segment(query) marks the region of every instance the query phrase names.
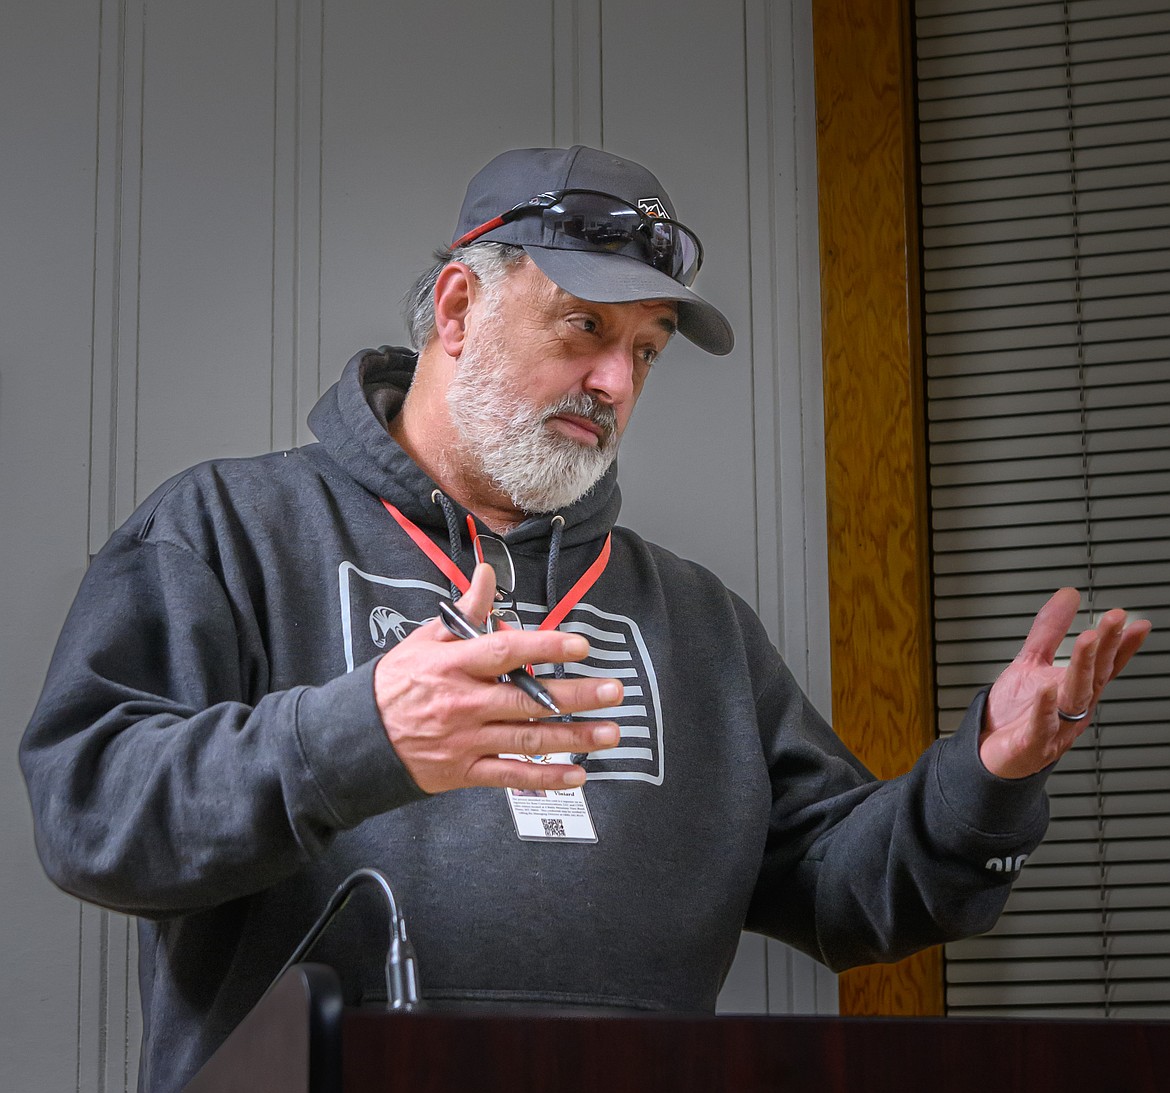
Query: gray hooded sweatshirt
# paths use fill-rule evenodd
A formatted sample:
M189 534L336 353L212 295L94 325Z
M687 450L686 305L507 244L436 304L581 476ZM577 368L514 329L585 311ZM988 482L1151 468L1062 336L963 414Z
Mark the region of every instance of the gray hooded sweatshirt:
M89 568L61 636L20 755L35 814L38 852L51 879L80 898L139 917L139 976L145 1022L140 1087L157 1092L180 1089L258 999L340 882L358 866L384 870L407 914L425 997L710 1014L744 928L784 940L835 968L897 959L921 947L988 929L1003 907L1013 874L991 866L1032 851L1047 824L1043 776L1009 782L990 775L977 758L981 695L955 737L932 746L906 776L880 783L849 753L800 691L751 609L704 569L613 525L621 502L613 471L556 522L534 515L506 536L517 570L516 607L534 625L594 561L612 528L612 555L603 573L561 624L590 638L591 657L566 671L622 679L621 746L588 758L585 794L598 841L519 840L504 790L468 789L429 796L418 788L387 741L373 698L376 659L435 611L449 583L387 513L386 498L470 574L472 559L465 519L386 433L413 375L414 355L389 348L357 354L309 417L320 443L261 457L205 463L162 485L114 535ZM338 969L350 1004L384 998L385 915L372 896L357 895L313 955Z

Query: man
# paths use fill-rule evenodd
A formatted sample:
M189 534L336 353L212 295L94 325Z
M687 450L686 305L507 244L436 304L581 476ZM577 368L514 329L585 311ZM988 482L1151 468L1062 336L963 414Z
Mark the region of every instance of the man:
M255 459L218 461L192 469L157 490L94 560L66 624L22 751L43 862L55 882L81 897L140 917L144 1089L179 1089L253 1005L342 879L359 866L383 868L408 911L426 997L710 1012L744 926L795 944L838 969L988 928L1002 908L1012 876L985 868L990 859L1021 859L1040 841L1047 819L1043 771L1069 747L1106 685L1138 648L1148 628L1112 611L1078 640L1067 671L1051 661L1076 611L1077 593L1062 590L1042 609L1020 656L972 707L956 737L932 747L906 777L877 784L809 706L749 608L707 572L619 527L614 455L651 367L675 330L718 355L732 348L727 320L689 288L703 255L655 177L635 163L583 148L509 151L471 180L452 246L414 292L410 324L419 355L388 349L359 353L309 417L320 444ZM326 935L315 956L339 969L350 1002L379 996L384 933L374 912ZM441 600L461 594L459 609L491 634L459 641L436 618ZM565 721L501 678L526 664L542 679Z

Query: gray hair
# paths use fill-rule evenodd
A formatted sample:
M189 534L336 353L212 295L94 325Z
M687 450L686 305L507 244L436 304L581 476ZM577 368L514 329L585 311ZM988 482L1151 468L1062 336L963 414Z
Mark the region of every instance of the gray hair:
M491 241L473 243L455 250L444 248L435 251L435 264L420 275L404 298L404 315L414 349L419 352L426 346L435 330L434 289L441 270L452 261L463 262L473 272L485 292L491 293L506 274L525 258L523 247Z

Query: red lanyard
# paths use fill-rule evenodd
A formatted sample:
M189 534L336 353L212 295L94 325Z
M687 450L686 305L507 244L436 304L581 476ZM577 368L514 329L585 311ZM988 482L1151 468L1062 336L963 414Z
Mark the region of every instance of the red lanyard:
M391 503L384 499L380 499L389 513L420 549L457 589L466 594L470 586L470 582L454 563L424 532ZM612 532L606 538L598 556L568 592L538 626L539 630L553 630L558 626L595 583L606 567L610 556ZM474 531L474 523L469 515L469 525Z

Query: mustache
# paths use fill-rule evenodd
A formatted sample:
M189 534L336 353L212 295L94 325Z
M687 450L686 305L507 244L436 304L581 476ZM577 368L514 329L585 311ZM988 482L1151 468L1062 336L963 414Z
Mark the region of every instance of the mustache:
M602 447L609 446L616 431L616 413L612 407L589 395L568 395L546 409L542 420L546 422L551 418L561 414L571 414L588 420L601 430Z

